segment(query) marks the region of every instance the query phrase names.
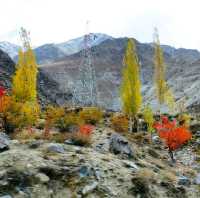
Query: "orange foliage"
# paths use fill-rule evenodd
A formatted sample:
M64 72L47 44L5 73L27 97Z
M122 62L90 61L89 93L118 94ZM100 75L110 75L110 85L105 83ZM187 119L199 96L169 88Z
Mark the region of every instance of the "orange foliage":
M185 128L187 127L181 126L177 127L175 121L170 122L167 117L162 117L162 122L163 123L155 122L153 126L157 131L160 137L161 138L165 141L170 151L171 150L175 150L177 149L183 144L187 141L190 140L192 135L191 135L190 131Z
M11 97L6 95L4 95L0 97L0 113L1 113L5 114L9 107L11 102Z
M129 122L126 116L122 115L114 115L111 119L111 124L113 129L117 132L123 132L121 133L126 132L128 131L129 123Z

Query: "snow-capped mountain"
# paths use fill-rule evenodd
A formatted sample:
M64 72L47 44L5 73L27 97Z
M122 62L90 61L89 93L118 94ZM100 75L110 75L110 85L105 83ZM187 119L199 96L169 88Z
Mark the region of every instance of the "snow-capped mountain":
M45 44L35 48L34 49L38 64L44 64L54 62L69 55L76 53L80 51L84 48L84 36L67 41L68 42L57 43ZM9 54L9 55L15 62L17 61L18 51L20 47L14 44L7 42L0 42L0 49ZM106 40L111 40L114 38L110 36L105 34L99 33L90 33L89 46L91 47L99 45L101 43Z
M46 44L38 47L34 49L37 58L38 64L44 64L48 63L53 62L63 57L76 53L80 51L84 48L84 36L67 41L68 42L66 42L54 44ZM104 41L110 39L108 40L112 40L114 38L110 36L105 34L97 33L90 33L90 40L89 46L93 47L98 45Z
M59 48L67 55L70 55L75 53L78 52L84 48L84 36L83 36L81 37L80 37L70 40L69 41L57 44L55 45ZM90 33L89 46L93 47L108 39L114 39L110 36L105 34L99 33Z
M18 55L18 52L20 48L21 47L17 45L6 41L2 41L1 43L0 41L0 49L7 53L12 59Z

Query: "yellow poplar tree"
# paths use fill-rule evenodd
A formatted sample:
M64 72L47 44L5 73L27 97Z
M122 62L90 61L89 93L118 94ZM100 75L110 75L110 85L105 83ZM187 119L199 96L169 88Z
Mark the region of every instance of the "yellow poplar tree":
M174 112L175 106L175 100L172 92L167 83L165 79L165 65L164 60L163 51L160 45L160 42L158 32L156 28L155 27L154 38L154 60L155 70L154 68L155 81L157 96L159 104L161 105L165 103L167 105L171 112Z
M176 108L176 104L175 99L171 90L168 86L166 89L167 89L165 93L165 101L171 113L175 113Z
M16 71L13 77L12 92L12 102L13 108L11 109L17 109L17 111L10 114L12 115L16 114L21 118L19 122L25 122L23 123L16 123L12 121L16 126L19 125L23 126L27 125L30 126L36 121L39 110L39 106L37 102L37 76L38 68L33 50L31 48L29 39L28 34L26 30L22 28L21 31L21 38L23 43L23 47L24 48L19 51L19 55L18 62L16 66ZM12 118L12 120L17 120L14 118Z
M157 30L158 29L155 29L154 36L154 60L155 70L154 68L155 74L154 72L155 78L156 89L158 101L160 105L164 104L165 100L166 83L165 78L165 65L164 61L163 52L160 46L159 36Z
M132 132L132 124L133 118L135 118L141 107L142 101L141 89L140 74L140 66L136 52L135 43L133 39L128 39L128 41L124 57L124 66L122 74L122 80L120 94L121 99L122 103L122 108L124 112L124 113L128 115L130 119L130 129Z

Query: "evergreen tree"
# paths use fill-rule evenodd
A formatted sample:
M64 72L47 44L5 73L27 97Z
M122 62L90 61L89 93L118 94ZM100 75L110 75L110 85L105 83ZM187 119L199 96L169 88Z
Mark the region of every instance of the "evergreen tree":
M141 89L140 74L140 66L136 52L135 44L133 39L128 39L127 47L125 52L124 59L124 67L122 76L122 80L120 93L122 104L122 108L124 112L124 113L128 115L130 119L130 129L132 132L132 121L134 117L136 122L136 116L139 111L141 107L142 101Z

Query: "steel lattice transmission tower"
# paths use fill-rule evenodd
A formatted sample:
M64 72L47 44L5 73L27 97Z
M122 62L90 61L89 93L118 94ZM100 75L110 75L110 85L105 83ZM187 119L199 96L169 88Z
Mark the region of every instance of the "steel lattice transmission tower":
M79 99L81 104L85 106L96 106L97 104L97 86L95 70L93 63L91 47L92 40L96 39L95 38L94 35L90 34L88 30L89 30L89 22L87 22L86 25L86 33L84 37L84 47L82 51L82 61L79 68L80 76L80 83L79 92L78 94L80 99Z
M30 50L30 32L28 32L25 28L21 27L19 34L20 34L20 38L22 42L22 46L24 51L28 50L29 48Z

